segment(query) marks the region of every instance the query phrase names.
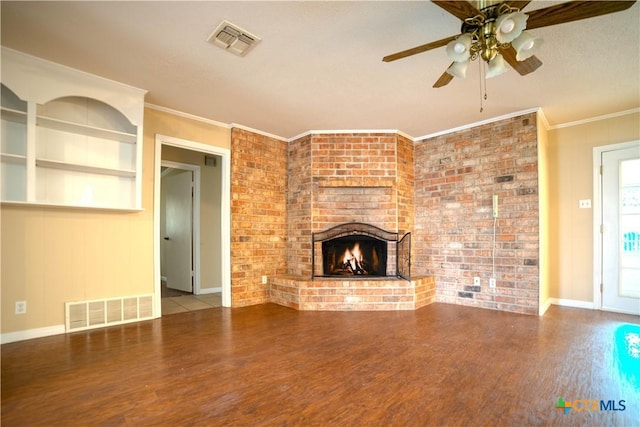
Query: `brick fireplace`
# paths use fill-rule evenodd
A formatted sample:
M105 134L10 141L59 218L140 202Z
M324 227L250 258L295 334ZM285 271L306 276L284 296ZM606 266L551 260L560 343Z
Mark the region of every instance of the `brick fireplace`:
M414 309L433 301L435 297L435 282L433 278L420 277L411 279L398 277L397 258L398 237L410 233L413 225L413 141L395 133L309 134L288 143L288 187L287 210L288 237L287 246L287 275L273 278L270 285L270 299L277 303L305 310L383 310ZM324 233L357 223L362 235L373 234L371 230L381 230L377 238L389 242L384 277L349 275L329 277L323 269L321 243L327 239L314 239Z
M540 274L540 213L539 206L537 118L535 113L530 113L415 142L398 132L358 133L307 133L290 142L237 128L232 131L232 305L237 306L272 302L304 310L383 310L414 309L435 301L530 314L538 313ZM312 235L348 223L364 223L401 235L411 233L411 279L368 277L314 277L314 252ZM494 223L490 213L493 193L500 198L500 217L496 224L495 269L493 274L492 243ZM488 287L488 277L496 276L497 288ZM476 276L481 278L481 286L473 284ZM261 276L268 276L268 284L261 283ZM394 255L387 253L387 266Z

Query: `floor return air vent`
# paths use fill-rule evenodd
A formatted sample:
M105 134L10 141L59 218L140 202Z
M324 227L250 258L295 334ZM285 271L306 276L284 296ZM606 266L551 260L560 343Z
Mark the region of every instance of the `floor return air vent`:
M144 320L151 319L153 315L153 295L140 295L135 296L65 303L65 324L67 332L71 332Z

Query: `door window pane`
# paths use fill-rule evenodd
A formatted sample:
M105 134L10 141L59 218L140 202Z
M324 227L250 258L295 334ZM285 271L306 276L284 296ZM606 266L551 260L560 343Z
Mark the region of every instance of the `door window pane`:
M635 297L640 297L640 159L633 159L620 161L620 194L619 225L620 259L619 292L620 296Z

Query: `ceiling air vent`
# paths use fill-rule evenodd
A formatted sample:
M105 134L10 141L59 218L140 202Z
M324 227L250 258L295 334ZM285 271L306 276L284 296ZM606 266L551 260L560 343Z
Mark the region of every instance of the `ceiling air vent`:
M253 35L237 26L225 20L217 27L209 37L208 41L238 56L244 56L261 40L257 36Z

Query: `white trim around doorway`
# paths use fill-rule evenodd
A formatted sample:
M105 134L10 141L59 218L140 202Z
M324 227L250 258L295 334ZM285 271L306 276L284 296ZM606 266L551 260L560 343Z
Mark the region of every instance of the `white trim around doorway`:
M162 154L162 146L167 145L208 154L213 154L221 157L222 178L221 187L221 223L222 283L221 290L223 307L231 307L231 259L230 210L231 154L229 149L209 145L201 143L163 135L156 134L155 139L154 172L154 235L153 239L154 245L154 291L153 318L161 317L161 280L160 257L160 193Z
M604 146L598 146L593 148L593 203L592 207L593 211L593 309L602 310L602 297L600 289L602 278L602 239L601 235L602 213L602 183L600 170L602 155L604 152L629 148L640 145L640 141L631 141L627 142L612 144Z

